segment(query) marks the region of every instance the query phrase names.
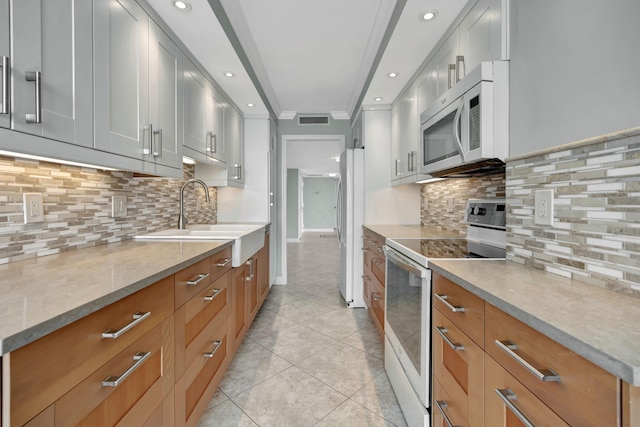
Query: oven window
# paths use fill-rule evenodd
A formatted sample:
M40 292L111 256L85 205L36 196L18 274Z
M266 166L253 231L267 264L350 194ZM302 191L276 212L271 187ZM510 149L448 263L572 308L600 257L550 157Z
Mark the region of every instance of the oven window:
M460 154L457 144L454 138L453 127L456 112L455 110L423 131L423 165L428 165Z
M400 342L404 351L411 361L417 372L421 372L422 350L421 339L421 321L423 282L421 278L403 269L392 262L387 262L386 298L386 320Z

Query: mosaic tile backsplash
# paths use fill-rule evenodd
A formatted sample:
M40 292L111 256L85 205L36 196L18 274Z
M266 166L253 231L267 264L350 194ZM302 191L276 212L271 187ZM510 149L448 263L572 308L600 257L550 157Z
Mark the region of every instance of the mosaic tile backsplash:
M507 163L507 258L512 261L533 266L560 275L635 296L640 298L640 128L562 146L552 151L535 154L529 157L513 159ZM535 224L534 219L535 190L550 189L554 192L553 212L555 220L552 226Z
M477 198L505 198L505 174L501 173L483 177L451 179L422 184L421 189L421 225L429 226L448 231L456 231L462 235L466 235L466 225L463 224L467 200Z
M164 178L137 178L131 172L119 171L105 171L88 168L62 165L39 161L0 157L0 264L82 248L131 239L134 235L177 226L179 210L179 191L182 184L194 174L194 166L184 165L184 180ZM215 188L210 188L211 203L206 202L203 188L198 187L186 189L185 196L186 215L191 223L215 223L217 218L217 194ZM23 193L43 193L44 222L24 225L23 210ZM114 219L111 214L111 199L114 195L127 197L127 217Z

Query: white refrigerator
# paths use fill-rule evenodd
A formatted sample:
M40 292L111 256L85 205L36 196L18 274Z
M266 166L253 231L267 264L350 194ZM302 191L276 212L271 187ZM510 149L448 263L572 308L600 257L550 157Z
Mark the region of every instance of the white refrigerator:
M340 278L340 289L347 307L351 308L366 307L363 295L363 273L362 226L364 222L364 196L365 192L364 179L364 149L348 149L341 154L340 161L340 175L337 194L337 230L340 252L341 273Z

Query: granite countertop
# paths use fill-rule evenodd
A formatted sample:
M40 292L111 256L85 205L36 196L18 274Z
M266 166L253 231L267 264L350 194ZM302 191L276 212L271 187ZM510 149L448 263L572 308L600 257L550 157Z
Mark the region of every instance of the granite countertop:
M159 241L151 242L129 241L104 245L2 265L0 268L0 355L14 350L96 311L211 255L232 244L230 240L205 241Z
M364 227L386 238L440 238L463 237L466 235L451 231L444 231L437 228L424 226L419 224L411 225L407 224L403 225L371 224L365 224Z
M552 274L530 267L507 261L471 260L430 260L432 270L451 280L500 309L558 342L633 386L640 386L640 305L637 299L591 285Z

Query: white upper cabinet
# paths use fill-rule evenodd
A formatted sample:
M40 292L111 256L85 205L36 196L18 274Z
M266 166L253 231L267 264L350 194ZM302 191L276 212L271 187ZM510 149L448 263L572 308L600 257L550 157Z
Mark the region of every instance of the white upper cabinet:
M95 42L95 148L102 150L142 160L141 169L153 173L155 163L181 169L182 146L180 129L181 81L181 64L179 51L173 44L154 24L143 9L134 0L96 0L94 4Z
M506 26L503 28L502 5L502 0L479 0L461 22L459 28L459 53L464 59L464 66L467 72L472 70L479 65L481 61L508 59Z
M203 75L194 64L185 59L186 65L184 76L185 98L184 102L185 108L185 121L184 138L185 154L205 163L211 158L226 163L226 155L224 133L224 102L219 94L214 90L213 86Z
M92 7L90 1L49 0L45 1L33 0L13 1L10 9L8 0L1 0L0 4L3 20L0 32L0 52L2 71L0 126L26 133L73 144L91 147L93 143L92 101Z
M244 183L244 178L246 171L244 167L244 128L243 117L233 107L229 106L225 111L225 124L224 128L225 140L229 149L228 156L228 180L241 185Z
M410 182L416 174L418 163L419 116L418 111L418 87L414 84L401 94L392 107L391 116L391 151L392 155L391 160L391 176L394 183L399 184Z

